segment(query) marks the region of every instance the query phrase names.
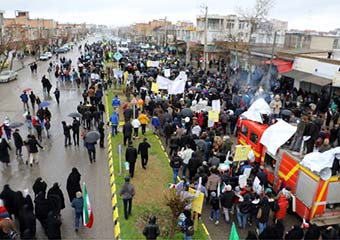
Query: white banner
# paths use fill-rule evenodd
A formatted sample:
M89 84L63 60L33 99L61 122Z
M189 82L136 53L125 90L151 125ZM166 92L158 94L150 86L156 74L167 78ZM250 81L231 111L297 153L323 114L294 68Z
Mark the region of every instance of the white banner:
M185 71L181 71L177 77L176 76L175 81L178 80L185 81L183 82L187 81L187 73L186 75Z
M163 77L159 75L158 75L156 79L158 85L158 89L163 89L168 90L169 86L171 83L171 81L167 78Z
M187 79L187 74L183 71L181 71L177 77L172 81L168 81L170 82L168 91L170 95L171 94L180 94L184 93L185 86Z
M164 76L166 77L170 77L170 69L164 69Z
M185 85L186 81L180 80L173 80L175 81L170 81L170 83L168 91L169 94L180 94L184 93Z
M147 63L147 67L159 67L160 61L154 61L148 60Z
M221 103L220 105L220 100L218 99L214 100L212 100L212 110L220 112L221 106L220 107Z
M318 152L313 152L305 155L302 161L301 162L302 165L308 168L312 171L319 172L324 169L327 168L331 168L335 159L335 157L339 157L340 151L340 147L336 147L322 153Z
M242 113L242 115L241 116L247 119L261 123L263 123L262 117L261 114L270 114L271 112L270 106L267 103L263 98L259 98L252 104L246 112Z
M283 120L278 119L278 121L274 124L270 126L264 131L260 141L260 143L266 146L268 152L274 155L276 155L278 148L291 138L296 131L297 127L294 126L288 123Z

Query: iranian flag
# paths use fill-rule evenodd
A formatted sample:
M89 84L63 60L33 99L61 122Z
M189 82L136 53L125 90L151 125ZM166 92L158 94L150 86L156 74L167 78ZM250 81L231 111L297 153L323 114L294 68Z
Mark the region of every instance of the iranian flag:
M83 184L83 218L84 226L88 227L86 228L91 228L93 224L94 220L94 218L90 202L85 182Z

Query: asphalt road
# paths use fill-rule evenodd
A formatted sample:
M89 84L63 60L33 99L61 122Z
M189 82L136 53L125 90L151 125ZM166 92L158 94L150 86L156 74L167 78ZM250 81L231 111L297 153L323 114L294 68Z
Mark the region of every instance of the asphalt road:
M49 78L47 71L49 61L42 62L38 61L38 73L32 75L28 66L18 72L19 74L18 79L9 83L0 84L0 122L4 122L5 116L9 117L11 121L24 121L23 114L23 107L19 96L24 88L32 88L35 94L39 96L42 101L48 101L50 104L49 108L52 114L50 134L51 132L51 138L47 139L44 131L42 143L45 149L39 152L40 163L31 168L23 163L27 158L27 151L23 147L23 160L16 159L13 143L11 143L12 149L10 166L6 167L0 164L0 188L8 182L13 190L22 190L29 187L29 192L33 199L32 185L37 177L41 176L47 183L49 189L55 181L59 183L64 194L66 207L62 212L62 223L61 230L63 239L113 239L113 228L108 166L107 161L106 149L100 149L97 145L97 162L91 165L88 158L87 152L81 142L79 148L73 145L67 148L64 147L64 139L61 122L64 120L71 124L73 119L66 116L70 113L76 111L76 107L82 99L81 95L83 88L78 89L70 83L60 85L61 96L59 107L57 104L52 93L50 98L42 93L41 77L45 74L50 80L53 86L51 93L53 92L56 86L56 80L53 75ZM70 204L66 190L66 180L73 167L77 167L82 176L81 183L86 182L95 220L92 229L87 229L82 226L77 234L74 230L74 211ZM71 59L74 65L79 54L77 48L66 54L59 54ZM47 238L42 231L40 223L37 221L37 238L42 239ZM28 133L27 129L24 125L20 130L22 137L25 139ZM25 64L30 63L32 59L30 58L25 60ZM88 39L89 43L95 39ZM56 60L55 55L51 60Z

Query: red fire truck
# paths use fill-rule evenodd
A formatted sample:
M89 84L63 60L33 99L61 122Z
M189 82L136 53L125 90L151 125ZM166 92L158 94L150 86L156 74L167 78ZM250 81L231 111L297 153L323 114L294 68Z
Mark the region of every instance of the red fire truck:
M263 132L268 128L268 124L262 124L249 120L241 120L238 136L238 143L244 145L250 145L255 155L255 159L260 165L264 166L264 170L268 176L268 180L276 192L283 181L286 186L290 186L292 190L294 202L293 204L296 212L300 217L305 219L320 226L331 225L340 223L340 175L332 176L325 181L318 175L300 164L301 158L299 154L295 154L283 146L279 149L275 155L268 152L265 146L260 143Z

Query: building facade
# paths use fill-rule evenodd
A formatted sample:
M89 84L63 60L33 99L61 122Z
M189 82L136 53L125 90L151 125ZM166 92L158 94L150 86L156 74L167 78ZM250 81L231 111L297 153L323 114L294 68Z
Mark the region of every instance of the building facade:
M326 51L330 51L334 49L339 49L340 47L340 35L332 35L328 33L323 33L304 31L292 31L287 33L286 33L284 45L284 47L289 48L296 48L313 49Z
M250 22L244 18L233 15L222 16L220 15L207 15L207 43L212 44L216 41L231 41L248 42L250 37L250 33L251 27ZM202 44L204 43L205 35L205 20L206 22L205 16L198 16L196 19L196 23L197 41Z

